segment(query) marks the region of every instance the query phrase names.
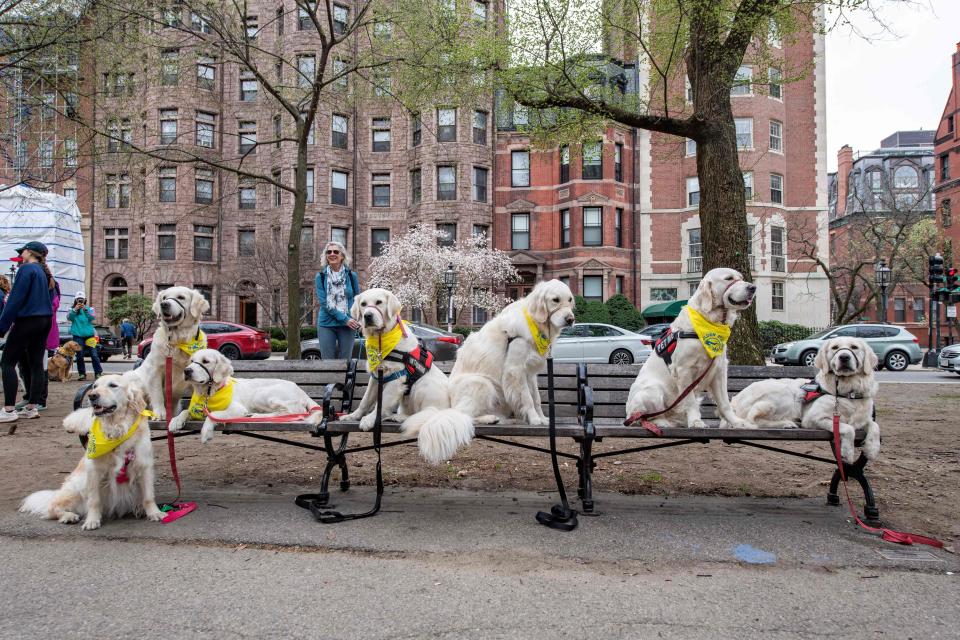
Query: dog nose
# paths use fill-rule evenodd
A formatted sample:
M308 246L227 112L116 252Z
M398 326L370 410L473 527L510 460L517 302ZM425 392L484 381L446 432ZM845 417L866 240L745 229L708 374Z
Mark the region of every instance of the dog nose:
M755 293L757 289L756 285L752 284L748 284L747 287L748 292L751 294Z
M89 393L88 396L91 401L97 401L100 397L98 393Z
M849 354L844 353L840 355L840 358L841 362L849 362L851 358Z
M571 316L568 316L565 321L567 326L572 326L575 322L575 317Z

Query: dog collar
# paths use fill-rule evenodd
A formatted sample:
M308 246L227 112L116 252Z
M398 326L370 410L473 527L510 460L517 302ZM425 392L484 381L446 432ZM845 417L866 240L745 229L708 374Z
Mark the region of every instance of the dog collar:
M863 399L867 396L852 391L847 394L841 394L831 393L825 388L814 378L800 387L805 393L803 400L803 404L808 404L821 397L829 395L841 398L855 400Z
M120 445L131 437L137 430L143 417L154 417L154 413L148 410L142 410L128 431L118 438L109 438L103 431L101 422L99 418L94 418L87 444L86 457L90 459L95 459L103 456L114 450Z

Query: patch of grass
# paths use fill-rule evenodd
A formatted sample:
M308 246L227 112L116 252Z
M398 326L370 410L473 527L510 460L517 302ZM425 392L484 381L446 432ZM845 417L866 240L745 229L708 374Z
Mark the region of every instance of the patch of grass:
M658 483L663 480L662 474L653 470L652 472L647 472L640 476L640 479L645 482Z

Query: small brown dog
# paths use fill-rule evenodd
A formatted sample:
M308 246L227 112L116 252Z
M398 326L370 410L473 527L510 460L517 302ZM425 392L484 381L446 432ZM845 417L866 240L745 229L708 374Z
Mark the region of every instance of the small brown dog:
M57 349L53 356L49 357L47 371L49 380L64 382L68 379L69 374L75 355L82 350L81 346L76 342L72 340L65 343Z

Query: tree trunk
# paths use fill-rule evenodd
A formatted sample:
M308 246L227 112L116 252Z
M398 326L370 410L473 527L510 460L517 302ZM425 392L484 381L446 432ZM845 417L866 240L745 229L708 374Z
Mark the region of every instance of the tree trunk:
M298 123L298 138L294 201L289 234L287 264L287 348L286 359L301 359L300 329L301 323L300 315L301 297L299 288L300 280L300 243L306 205L306 179L307 157L306 138L300 130L302 126Z

